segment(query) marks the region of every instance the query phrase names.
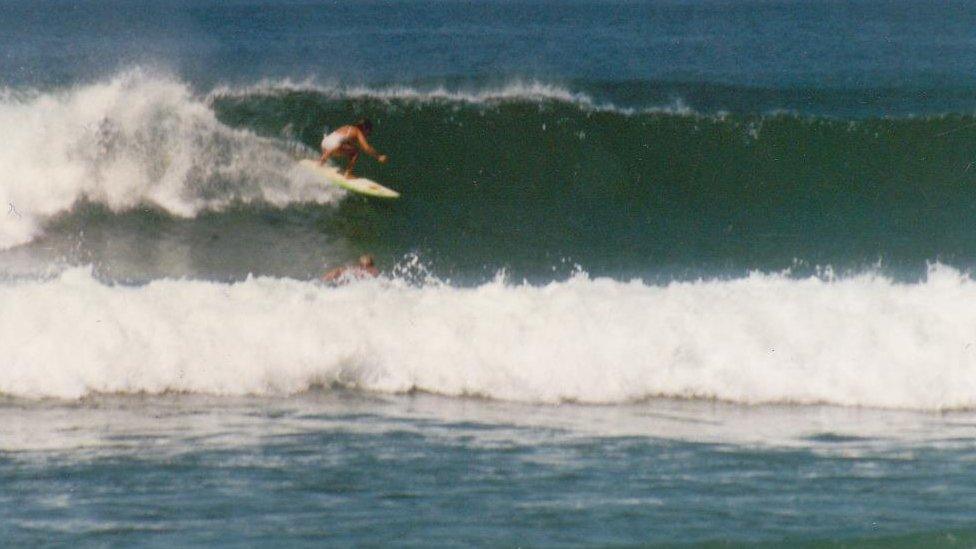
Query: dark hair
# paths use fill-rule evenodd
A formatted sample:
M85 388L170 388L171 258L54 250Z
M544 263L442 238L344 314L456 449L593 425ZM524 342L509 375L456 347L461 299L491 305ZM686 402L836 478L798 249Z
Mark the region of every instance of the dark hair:
M357 127L362 131L366 133L370 133L372 129L372 122L367 118L363 118L358 121L355 125Z

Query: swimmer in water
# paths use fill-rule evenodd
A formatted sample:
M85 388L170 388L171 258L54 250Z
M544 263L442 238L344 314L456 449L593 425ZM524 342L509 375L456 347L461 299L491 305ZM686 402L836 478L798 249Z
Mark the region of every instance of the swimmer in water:
M379 275L379 271L375 266L373 257L369 254L363 254L359 259L357 264L348 265L336 268L329 271L322 276L321 280L327 282L338 282L342 280L348 281L355 280L362 280L370 278L374 278Z

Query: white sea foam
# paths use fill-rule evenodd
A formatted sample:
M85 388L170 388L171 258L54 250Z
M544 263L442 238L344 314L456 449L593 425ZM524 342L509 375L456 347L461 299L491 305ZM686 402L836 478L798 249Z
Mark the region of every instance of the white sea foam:
M261 200L277 205L307 201L331 203L342 193L318 184L295 168L295 162L281 144L221 124L203 100L195 97L186 85L174 79L135 69L107 81L55 92L14 93L9 91L0 94L0 127L6 128L0 154L0 250L27 242L41 233L45 220L72 207L80 199L85 198L118 211L148 203L179 216L193 216L202 210L220 209L235 201Z
M653 396L719 399L741 403L813 403L929 410L976 408L976 283L950 267L935 266L924 283L900 284L869 274L839 280L795 279L779 274L755 274L739 280L672 283L662 287L577 276L541 287L508 284L500 280L471 289L445 285L409 286L394 280L376 280L334 289L296 280L257 278L234 284L165 279L139 287L108 286L94 279L86 269L69 270L53 280L0 283L0 393L29 398L76 398L95 393L293 394L317 386L339 385L379 392L425 391L445 395L468 395L535 403L625 403Z

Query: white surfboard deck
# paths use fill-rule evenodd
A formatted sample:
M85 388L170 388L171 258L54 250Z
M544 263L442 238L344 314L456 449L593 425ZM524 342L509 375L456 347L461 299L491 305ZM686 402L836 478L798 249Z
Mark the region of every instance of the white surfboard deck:
M336 167L329 164L320 165L317 160L309 159L304 159L299 162L300 165L329 182L344 188L350 191L378 198L397 199L400 195L398 192L383 186L371 180L364 178L346 178Z

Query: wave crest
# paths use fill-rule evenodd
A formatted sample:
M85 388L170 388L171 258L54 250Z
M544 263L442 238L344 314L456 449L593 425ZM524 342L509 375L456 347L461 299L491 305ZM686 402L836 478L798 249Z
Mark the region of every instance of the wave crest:
M542 103L553 102L573 105L586 111L597 112L613 112L627 115L639 113L664 113L686 115L696 114L680 97L673 97L667 102L657 105L638 108L621 106L609 101L595 99L592 95L563 86L534 80L524 81L514 80L501 85L489 85L469 88L443 85L415 86L399 84L366 86L362 85L324 84L312 79L302 81L284 80L265 80L249 86L220 86L208 95L210 101L229 98L272 97L284 94L298 93L315 94L329 100L372 100L388 102L435 103L450 103L466 105L490 105L502 103Z

